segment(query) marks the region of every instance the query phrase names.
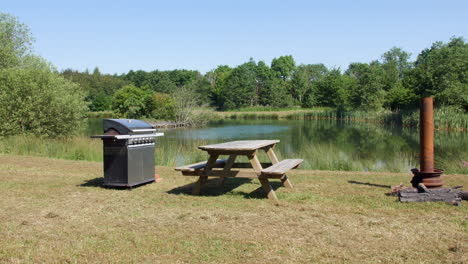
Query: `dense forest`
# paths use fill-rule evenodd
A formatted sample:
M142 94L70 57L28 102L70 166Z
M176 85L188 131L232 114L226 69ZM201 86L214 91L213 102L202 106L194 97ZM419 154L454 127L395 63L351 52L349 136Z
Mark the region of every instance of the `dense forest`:
M328 68L322 63L297 65L292 55L281 56L272 60L270 66L263 61L257 62L253 59L235 67L222 65L205 74L191 70L154 71L132 70L125 74L119 75L101 74L97 67L92 71L79 72L69 69L60 73L67 79L79 84L88 93L87 100L91 111L101 111L112 110L132 116L150 116L154 113L156 118L169 117L160 115L161 111L153 111L166 95L168 100L180 92L191 92L197 99L199 105L211 106L218 110L229 110L255 106L266 106L280 108L293 106L307 108L319 106L333 107L342 110L354 110L375 111L383 109L396 110L417 108L420 96L435 96L435 100L438 105L451 106L468 110L468 45L462 37L454 37L448 43L436 42L429 48L423 50L414 61L410 61L410 54L402 49L395 47L386 52L377 60L366 63L352 63L344 71L338 68Z

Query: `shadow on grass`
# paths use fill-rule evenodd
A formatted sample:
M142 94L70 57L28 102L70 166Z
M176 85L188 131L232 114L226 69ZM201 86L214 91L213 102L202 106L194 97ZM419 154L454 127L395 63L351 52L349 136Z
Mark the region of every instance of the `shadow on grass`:
M348 181L348 183L355 184L370 186L374 187L385 188L390 189L391 187L392 186L386 185L377 184L365 182L352 181Z
M104 185L104 178L102 177L97 177L99 178L90 179L83 183L77 186L82 187L92 187L108 189L123 190L131 190L134 188L135 188L154 182L149 182L136 185L131 187L119 186L108 186Z
M233 194L237 195L241 195L245 198L250 199L268 199L267 196L267 194L264 189L261 186L249 193L242 191L234 191ZM270 185L275 192L278 188L283 187L283 184L280 182L270 182Z
M249 193L242 191L232 191L235 189L244 184L252 182L252 179L238 178L232 178L226 179L223 185L219 185L221 178L214 178L212 179L208 179L206 183L202 187L200 194L200 196L219 196L228 193L235 196L240 195L245 198L254 199L267 199L266 192L260 187ZM183 194L187 195L192 195L192 190L195 184L193 183L178 187L168 191L167 193L172 194L178 195ZM274 190L278 189L283 184L280 182L270 182L270 184Z
M78 186L85 187L98 187L105 188L104 183L104 178L100 177L92 179L90 179L83 183Z

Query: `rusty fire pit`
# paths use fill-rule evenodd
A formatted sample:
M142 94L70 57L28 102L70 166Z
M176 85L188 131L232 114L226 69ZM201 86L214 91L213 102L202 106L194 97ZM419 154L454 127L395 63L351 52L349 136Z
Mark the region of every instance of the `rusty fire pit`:
M416 168L412 169L414 176L411 181L413 187L418 188L419 183L423 183L427 188L440 188L443 184L440 176L443 174L443 169L434 169L434 124L433 101L433 97L426 97L421 99L420 110L420 128L419 126L420 134L420 170Z

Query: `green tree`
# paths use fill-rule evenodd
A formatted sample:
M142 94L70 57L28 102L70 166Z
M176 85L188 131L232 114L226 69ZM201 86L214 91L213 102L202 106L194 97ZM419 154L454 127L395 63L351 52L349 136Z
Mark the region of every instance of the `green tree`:
M382 60L382 65L388 76L387 78L393 79L396 83L396 80L402 80L407 72L411 69L412 63L409 61L411 54L398 47L393 47L388 51L383 54L381 58Z
M139 87L143 87L145 81L148 77L148 73L142 70L138 70L136 71L130 70L126 75L122 76L123 79L132 83L136 86Z
M382 67L384 71L383 82L383 89L387 91L384 105L393 110L411 107L415 103L416 96L414 92L403 84L403 80L412 68L412 63L409 62L410 54L400 48L394 47L382 55Z
M227 86L227 80L230 75L233 69L226 65L221 65L212 71L211 71L206 74L207 81L209 82L210 88L209 97L212 105L218 109L222 109L224 105L224 98L223 94Z
M127 85L115 92L112 101L112 108L115 112L124 117L131 118L139 118L145 115L148 111L146 104L149 101L152 94L148 91L137 87L133 85Z
M454 105L468 109L468 45L462 37L457 38L453 37L449 42L445 44L441 42L435 42L431 48L423 50L419 55L415 63L415 67L408 77L407 83L415 92L419 96L435 96L437 104Z
M121 88L129 82L124 80L116 76L105 74L101 74L98 68L96 67L91 75L88 71L83 72L79 72L74 70L68 69L65 70L60 74L65 78L80 85L87 93L86 100L89 104L90 111L103 111L111 109L111 102L112 96L115 92L117 90Z
M315 89L312 91L313 95L307 98L313 98L313 102L306 101L308 108L315 105L322 106L336 107L343 110L348 107L349 91L355 84L355 80L347 75L342 75L340 69L332 69L324 76L318 80L315 85Z
M382 109L385 99L384 80L384 71L379 62L374 61L369 64L363 63L354 63L350 64L345 74L356 80L356 84L351 87L349 95L349 101L352 107L356 109L367 110L378 110Z
M286 56L281 56L278 58L274 58L272 61L271 65L271 69L276 72L278 77L282 78L285 81L291 77L295 69L295 62L292 56L290 55L284 55Z
M322 64L309 64L307 65L299 65L293 75L291 81L291 93L293 97L297 102L300 106L306 107L312 105L314 100L313 95L313 90L316 82L323 78L326 73L327 75L328 69Z
M173 100L169 94L159 93L155 93L151 96L147 98L150 100L146 103L147 112L147 116L157 119L162 120L174 120L175 116L175 105Z
M396 82L398 83L394 86L387 92L385 105L386 104L391 110L397 110L407 108L411 108L415 105L417 101L417 97L413 90L409 88L404 87L402 83L403 82Z
M87 110L87 106L84 100L85 94L79 86L61 77L53 66L38 56L31 55L32 37L27 26L21 23L11 15L0 13L0 106L0 135L8 135L30 133L42 136L52 137L77 133Z
M24 24L18 21L17 18L5 13L0 13L0 69L12 67L19 66L23 57L30 54L32 45L33 39L28 27Z
M142 81L142 87L145 87L153 91L163 93L171 93L176 90L177 85L176 84L170 77L169 72L163 71L153 71L151 72L146 74L146 79Z
M32 133L40 136L53 137L64 135L68 136L78 132L87 111L87 106L84 100L85 94L79 86L65 79L55 72L51 66L39 57L28 56L23 58L22 66L0 70L0 120L0 135L9 135L27 133Z
M255 93L256 89L256 63L251 59L250 61L239 66L233 69L231 73L226 81L226 86L222 93L223 109L234 109L242 107L251 106L258 100L258 95Z
M196 80L199 75L199 72L197 71L181 69L177 69L168 72L169 78L172 82L174 82L176 86L180 87L188 84Z

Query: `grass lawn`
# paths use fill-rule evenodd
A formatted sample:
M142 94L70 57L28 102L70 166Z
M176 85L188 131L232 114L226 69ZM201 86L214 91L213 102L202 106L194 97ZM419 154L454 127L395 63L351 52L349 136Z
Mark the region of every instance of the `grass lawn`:
M145 185L131 191L100 188L103 163L64 160L0 154L0 263L87 263L329 263L468 263L468 211L466 202L460 207L439 203L399 204L396 197L388 196L389 186L409 182L411 174L317 171L298 170L289 175L297 190L292 191L281 187L276 190L281 203L278 207L266 200L258 182L229 179L224 187L215 187L216 180L211 180L198 198L188 194L195 177L184 177L167 167L157 167L164 180L160 183ZM464 175L447 175L444 179L446 186L463 185L468 187L468 177Z

